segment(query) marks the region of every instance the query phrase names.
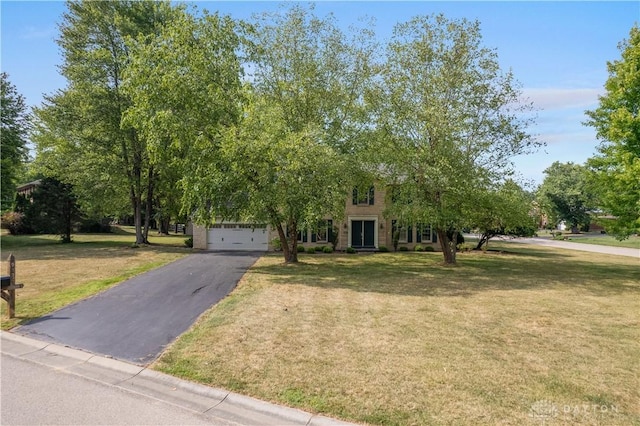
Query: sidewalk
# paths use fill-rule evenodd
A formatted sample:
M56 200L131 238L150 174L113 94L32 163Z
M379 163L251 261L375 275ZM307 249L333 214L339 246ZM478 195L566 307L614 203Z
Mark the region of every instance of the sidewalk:
M204 416L213 424L262 425L287 425L332 426L351 424L299 410L280 406L230 392L186 381L136 365L47 342L43 342L7 332L0 331L0 350L4 356L42 366L58 375L59 381L79 376L97 383L101 386L115 389L122 393L138 397L142 395L170 406L176 406ZM8 392L7 385L3 383L2 392ZM11 383L11 387L18 387L20 383ZM41 419L41 423L46 423L48 419ZM66 422L73 423L73 419L69 418ZM25 401L28 406L34 401ZM94 408L87 405L86 411ZM136 424L136 419L132 419L131 424ZM55 394L56 388L49 391Z

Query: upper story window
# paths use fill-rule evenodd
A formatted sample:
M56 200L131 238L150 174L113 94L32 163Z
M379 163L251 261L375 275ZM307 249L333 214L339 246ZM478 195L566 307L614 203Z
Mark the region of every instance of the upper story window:
M374 187L372 186L367 190L363 190L356 188L353 189L353 193L352 200L353 205L374 205Z

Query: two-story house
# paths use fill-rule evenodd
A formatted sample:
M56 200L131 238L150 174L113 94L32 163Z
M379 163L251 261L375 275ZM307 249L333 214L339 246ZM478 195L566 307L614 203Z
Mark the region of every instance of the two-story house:
M364 191L356 189L346 201L345 214L342 218L328 218L312 229L301 230L298 234L298 243L304 247L321 246L329 246L334 232L338 232L337 250L344 250L350 247L360 251L377 251L383 246L393 251L395 233L399 247L406 246L410 251L418 244L424 246L431 245L436 250L441 250L435 234L430 225L410 224L402 224L391 218L385 218L383 213L390 200L384 188L373 186ZM273 250L272 240L278 237L276 230L263 224L220 222L210 227L194 226L193 231L194 248L206 250L240 250L263 251Z

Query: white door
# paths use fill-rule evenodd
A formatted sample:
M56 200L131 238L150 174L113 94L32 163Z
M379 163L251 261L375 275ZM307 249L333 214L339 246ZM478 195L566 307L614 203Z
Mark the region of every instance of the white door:
M262 227L253 227L247 224L220 224L208 230L208 249L211 250L267 251L268 247L267 234L266 228Z

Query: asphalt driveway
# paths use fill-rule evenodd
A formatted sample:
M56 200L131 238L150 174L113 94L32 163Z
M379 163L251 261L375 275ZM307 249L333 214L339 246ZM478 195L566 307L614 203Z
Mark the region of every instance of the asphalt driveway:
M206 252L193 254L157 269L130 279L117 286L99 294L71 305L12 330L15 333L135 363L141 365L146 365L155 359L169 343L189 328L202 313L230 293L244 273L259 257L261 253L249 252Z

